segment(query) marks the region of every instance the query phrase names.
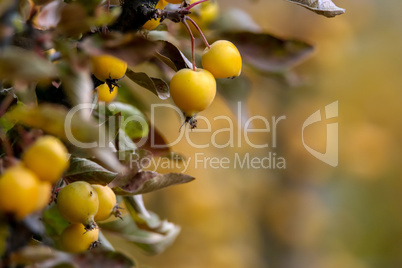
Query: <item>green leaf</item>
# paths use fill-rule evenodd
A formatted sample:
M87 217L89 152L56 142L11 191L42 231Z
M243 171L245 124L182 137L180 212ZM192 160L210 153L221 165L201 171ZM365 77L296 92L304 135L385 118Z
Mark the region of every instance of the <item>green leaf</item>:
M129 138L133 139L145 137L148 135L149 129L148 124L143 113L135 107L129 104L118 102L113 102L107 105L108 110L111 114L116 115L119 113L122 115L118 116L120 120L120 128L124 130Z
M331 18L329 17L334 17L345 13L345 9L340 8L335 5L331 0L287 0L287 1L304 7L316 13Z
M236 45L242 56L244 62L263 72L278 73L284 72L293 67L312 54L314 47L300 40L288 40L280 39L269 34L263 34L247 32L227 32L225 33L220 33L218 38L228 40L232 42Z
M160 219L158 215L147 210L145 207L142 195L137 195L133 196L127 196L123 197L124 202L127 209L131 217L137 225L141 228L141 227L145 227L147 229L158 229L160 225Z
M15 124L16 123L10 120L6 118L8 117L1 117L0 120L0 128L3 133L7 133L8 131L14 127Z
M160 174L155 172L146 171L139 172L128 180L127 184L120 186L114 186L117 184L112 184L113 190L119 195L131 195L147 193L161 189L170 186L189 182L195 179L195 178L188 175L177 173Z
M157 78L153 78L144 73L137 73L130 70L128 70L126 74L126 76L132 80L132 81L145 88L152 92L156 95L161 99L166 99L170 97L169 87L166 82L161 79Z
M46 79L53 78L57 76L55 65L43 58L39 57L36 53L16 47L8 47L0 52L0 79L15 80L30 82L37 81L42 79Z
M129 150L136 150L137 148L136 144L133 141L127 134L124 130L120 129L119 128L118 135L118 140L119 148L117 149L126 151Z
M73 157L70 160L70 165L64 176L69 182L80 181L85 181L91 184L98 184L105 185L111 182L118 174L118 173L113 172L106 169L95 162L85 158Z
M47 207L44 211L42 217L43 224L46 230L46 232L50 237L55 238L57 239L61 234L65 228L69 225L69 222L64 219L60 214L55 203L53 203Z

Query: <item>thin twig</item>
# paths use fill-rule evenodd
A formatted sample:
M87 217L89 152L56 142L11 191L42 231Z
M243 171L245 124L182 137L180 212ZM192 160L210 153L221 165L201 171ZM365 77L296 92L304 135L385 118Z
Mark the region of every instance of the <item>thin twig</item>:
M14 154L12 146L6 134L4 133L3 132L0 136L0 140L3 146L4 152L5 150L5 154L9 159L13 159L14 158Z
M190 5L185 8L187 10L189 10L195 6L204 2L209 1L207 0L202 0L198 1Z
M11 104L14 98L14 93L12 92L5 97L0 105L0 117L2 117L7 111L7 110Z
M186 20L187 18L187 16L186 15L182 21L189 33L191 37L192 47L192 57L193 71L197 70L196 69L195 62L195 39L193 34Z
M203 41L208 48L210 49L210 46L205 36L200 28L194 20L187 16L186 15L185 20L189 20L194 26L200 34L203 40Z

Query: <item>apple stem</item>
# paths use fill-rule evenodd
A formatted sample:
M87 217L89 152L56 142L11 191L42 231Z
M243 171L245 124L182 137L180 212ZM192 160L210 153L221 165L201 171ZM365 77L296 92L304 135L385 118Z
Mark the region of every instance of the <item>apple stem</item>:
M205 36L200 28L194 20L187 16L186 15L185 20L189 20L194 26L200 34L203 40L203 41L208 48L210 49L210 46Z
M185 8L187 10L189 10L195 6L204 2L209 1L207 0L202 0L198 1L190 5Z
M186 20L187 18L187 16L185 16L185 17L182 21L189 33L191 37L192 47L192 66L193 64L192 68L194 72L196 70L195 61L195 39L193 34Z

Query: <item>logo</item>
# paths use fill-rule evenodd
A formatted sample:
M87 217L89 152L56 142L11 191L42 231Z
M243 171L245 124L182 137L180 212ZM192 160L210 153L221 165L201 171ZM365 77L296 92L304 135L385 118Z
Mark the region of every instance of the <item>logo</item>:
M302 131L302 141L304 146L309 153L318 159L327 164L334 167L338 167L338 123L327 123L326 128L327 133L326 142L326 149L325 153L322 153L313 149L306 144L304 138L304 129L309 126L318 122L322 122L321 111L322 110L318 110L308 117L303 124ZM325 106L325 119L338 118L338 100L332 103Z

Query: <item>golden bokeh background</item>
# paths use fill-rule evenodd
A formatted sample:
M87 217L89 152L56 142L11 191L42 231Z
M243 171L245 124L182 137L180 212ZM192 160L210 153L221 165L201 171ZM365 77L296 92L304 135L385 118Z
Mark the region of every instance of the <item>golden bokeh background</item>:
M251 115L260 115L269 119L285 115L286 119L278 124L277 134L278 146L272 149L272 133L249 134L254 142L260 144L268 142L270 147L263 149L253 149L242 140L242 146L220 149L215 148L195 149L184 140L172 148L176 152L192 158L198 152L207 157L227 157L233 160L235 154L265 157L272 151L286 160L286 169L195 168L194 162L186 172L198 179L190 183L144 195L146 206L164 218L181 226L183 230L173 245L160 255L147 257L133 245L120 243L120 250L134 257L141 267L170 268L250 268L351 268L402 267L402 170L401 166L402 130L402 31L401 0L376 1L372 0L334 1L337 5L347 9L345 14L332 19L317 15L301 7L279 0L266 1L260 0L219 0L222 13L235 7L246 11L267 32L283 38L297 38L315 45L315 53L308 59L290 72L293 84L289 86L268 75L249 74L252 87L242 107L248 107ZM334 101L339 101L339 165L334 168L316 159L305 150L301 141L301 131L304 120L315 111ZM169 141L174 141L178 135L177 128L180 124L177 114L167 112L159 115L156 125ZM324 123L313 125L306 130L306 143L318 150L325 151L326 128ZM211 107L200 115L210 119L220 115L237 118L219 96ZM210 142L211 134L194 131L189 134L191 141L200 144ZM228 127L227 122L211 121L212 131ZM222 133L215 137L223 144L228 137ZM200 119L200 129L205 128L205 123ZM257 120L254 127L264 127ZM112 242L121 242L116 237Z

